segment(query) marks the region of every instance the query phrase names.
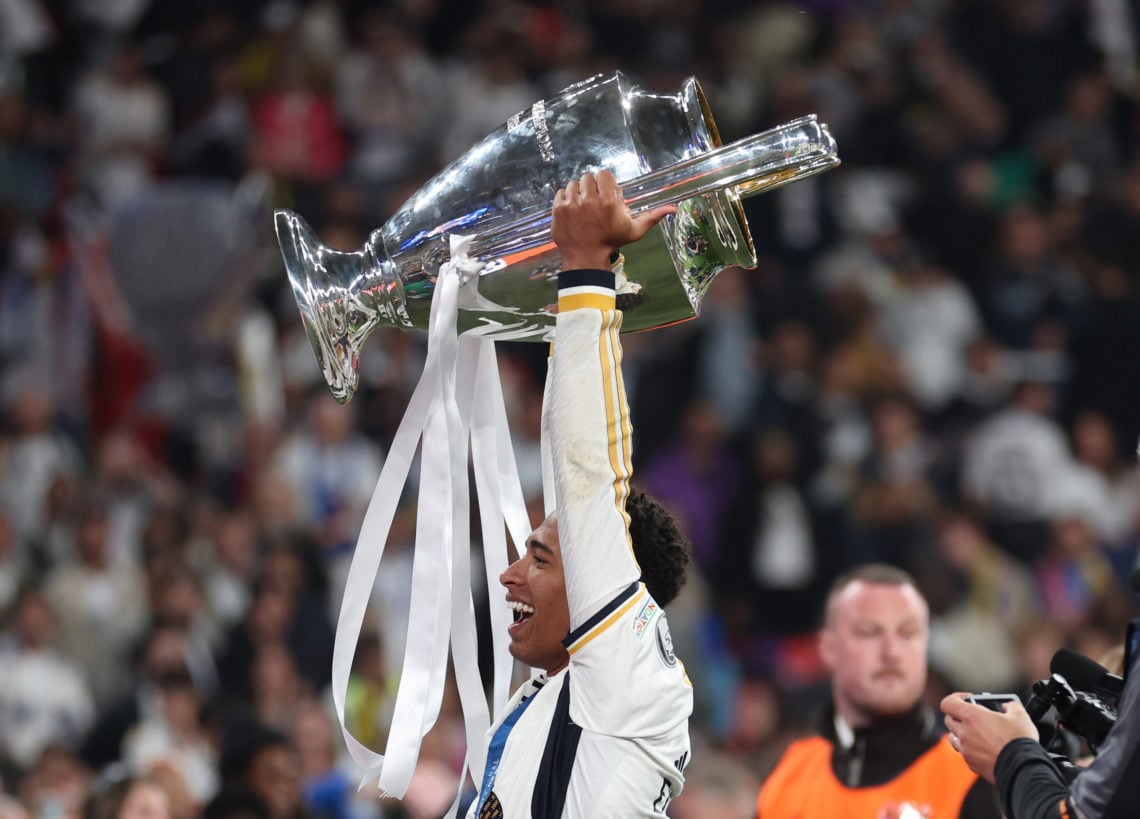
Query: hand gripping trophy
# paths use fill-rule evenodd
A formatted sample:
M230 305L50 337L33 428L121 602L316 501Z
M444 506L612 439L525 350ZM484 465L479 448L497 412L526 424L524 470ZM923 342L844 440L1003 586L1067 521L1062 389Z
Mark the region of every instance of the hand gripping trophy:
M308 336L332 394L343 404L357 388L357 363L365 338L379 324L429 331L428 363L394 442L361 531L342 604L333 669L332 691L343 728L347 675L390 523L418 442L422 438L420 496L412 601L417 632L410 634L387 749L383 757L343 732L351 754L384 791L400 797L407 788L422 739L438 714L449 643L467 726L468 762L477 783L482 771L480 748L490 718L475 658L469 567L467 455L470 446L481 511L483 552L490 584L505 569L506 547L502 523L519 546L529 532L499 395L492 340L551 340L561 259L550 237L551 202L559 187L589 171L612 171L633 213L675 203L678 211L623 251L616 289L626 332L650 329L694 317L711 282L726 266L754 267L757 259L739 200L835 167L840 162L827 127L811 115L723 147L699 83L690 77L677 94L647 93L617 71L580 82L518 114L426 183L356 252L340 252L321 244L301 217L285 209L275 214L277 237ZM496 643L492 702L496 713L505 701L512 662L503 645ZM495 635L503 635L509 614L491 611Z

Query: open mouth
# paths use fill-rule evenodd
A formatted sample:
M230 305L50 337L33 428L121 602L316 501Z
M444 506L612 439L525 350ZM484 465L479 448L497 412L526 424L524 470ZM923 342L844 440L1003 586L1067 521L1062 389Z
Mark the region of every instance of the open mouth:
M518 625L531 617L534 613L534 607L521 602L508 600L507 605L512 612L513 616L513 624Z

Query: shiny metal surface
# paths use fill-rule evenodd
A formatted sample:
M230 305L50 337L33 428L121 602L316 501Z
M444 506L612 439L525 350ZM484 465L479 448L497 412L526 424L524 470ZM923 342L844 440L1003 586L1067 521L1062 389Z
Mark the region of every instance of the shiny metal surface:
M377 324L426 329L436 273L447 259L449 235L475 235L470 254L483 263L483 271L461 287L459 331L492 322L503 337L541 341L550 338L560 258L549 236L550 205L558 188L586 171L612 170L635 212L675 202L679 210L634 245L624 248L626 284L624 331L644 330L695 316L710 282L725 266L755 266L755 253L739 200L838 165L836 147L826 127L810 116L723 147L698 82L690 77L676 95L645 93L618 72L585 80L515 116L430 180L355 252L340 252L322 245L301 217L285 209L275 214L278 239L303 321L327 382L336 399L347 402L357 385L357 360L365 339Z

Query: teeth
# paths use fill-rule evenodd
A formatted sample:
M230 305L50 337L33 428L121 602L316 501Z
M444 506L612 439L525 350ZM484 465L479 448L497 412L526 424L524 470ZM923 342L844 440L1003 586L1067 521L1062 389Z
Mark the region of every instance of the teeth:
M524 614L534 614L534 609L533 607L519 601L507 601L508 609Z

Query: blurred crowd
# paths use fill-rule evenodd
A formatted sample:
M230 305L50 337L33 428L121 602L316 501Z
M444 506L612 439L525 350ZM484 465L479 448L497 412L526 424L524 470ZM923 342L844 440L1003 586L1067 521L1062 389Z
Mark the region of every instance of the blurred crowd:
M411 793L399 803L357 788L328 700L333 631L353 540L426 352L424 336L380 329L366 345L358 397L341 408L324 387L272 239L270 208L298 210L331 246L353 251L423 182L511 116L578 79L619 68L644 87L674 94L687 75L699 77L726 141L814 112L832 128L844 166L744 203L760 264L720 274L695 322L625 338L625 370L636 430L635 480L678 514L694 542L695 572L669 618L698 696L687 788L670 809L675 817L749 816L757 787L788 739L807 730L827 691L813 638L827 584L849 566L879 560L910 570L933 606L930 701L953 689L1025 692L1061 645L1097 658L1120 641L1137 602L1129 587L1140 531L1140 121L1136 7L1127 0L546 0L0 0L0 817L22 819L114 818L144 810L151 819L437 817L447 808L463 758L462 722L452 698L429 736ZM398 511L348 692L346 717L356 736L382 751L407 630L414 503ZM520 343L499 348L519 468L531 501L541 492L537 434L546 350Z

